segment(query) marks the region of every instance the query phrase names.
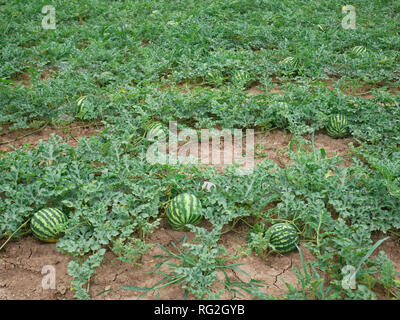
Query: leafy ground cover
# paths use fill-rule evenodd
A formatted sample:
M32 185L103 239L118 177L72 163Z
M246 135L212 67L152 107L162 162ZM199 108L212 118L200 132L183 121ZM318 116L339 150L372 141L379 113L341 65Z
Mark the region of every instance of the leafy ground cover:
M375 299L377 289L383 289L387 298L399 298L399 283L394 264L380 247L389 235L398 244L400 221L400 165L399 50L399 3L395 1L354 1L357 23L355 31L341 26L343 1L191 1L83 1L52 1L56 11L56 30L44 30L41 25L43 1L0 2L1 31L0 98L0 124L6 137L12 132L41 130L48 127L68 128L80 121L100 130L98 134L80 138L73 135L74 144L69 144L56 134L51 139L0 153L0 235L2 250L11 240L29 234L28 221L37 210L50 206L62 209L70 219L67 231L57 243L57 251L72 257L67 269L76 298L87 299L89 282L109 251L127 264L140 263L140 258L158 244L148 241L164 221L167 202L179 193L190 192L202 200L205 222L187 232L188 237L168 248L162 247L155 273L165 266L171 267L158 282L147 287L125 284L125 288L146 293L173 285L183 287L186 296L198 299L222 297L227 292L242 292L259 299L273 299L256 279L236 282L228 275L245 271L234 262L238 255L255 254L267 262L271 253L264 238L266 228L275 222L291 222L301 235L301 247L297 253L303 265L295 270L299 285L288 285L282 299ZM226 167L222 172L211 167L176 164L150 164L144 157L151 143L143 138L148 121L159 121L167 126L170 121L177 121L179 129L225 128L252 129L262 133L278 129L291 135L283 154L290 160L280 167L258 148L255 155L261 159L251 175L243 175L234 167ZM328 118L332 113L342 113L349 119L351 162L344 165L342 156L328 156L324 148L315 148L315 135L324 134ZM228 253L221 240L225 233L234 231L238 224L246 225L246 243L237 253ZM344 286L342 281L348 266L353 266L357 287L352 289ZM78 119L74 113L76 101L86 95L88 112ZM217 185L208 192L201 188L205 180ZM313 260L303 260L305 249L312 254ZM221 290L212 290L214 283L222 284ZM256 86L256 94L246 94ZM21 136L5 139L4 144ZM365 50L352 50L361 45Z

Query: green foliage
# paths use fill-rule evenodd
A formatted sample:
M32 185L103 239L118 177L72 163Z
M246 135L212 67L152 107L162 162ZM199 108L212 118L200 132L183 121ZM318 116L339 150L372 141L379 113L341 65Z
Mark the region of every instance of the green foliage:
M55 30L43 30L40 25L44 1L13 1L1 6L0 59L0 130L26 129L68 123L74 120L101 123L103 128L98 137L80 139L77 147L71 147L56 135L32 149L27 146L8 153L0 152L0 239L6 239L0 249L12 238L30 233L28 223L34 213L45 207L57 207L69 216L68 228L57 244L58 250L74 257L68 269L77 298L89 298L87 285L108 248L126 263L138 263L150 247L146 237L158 228L169 199L187 191L202 200L204 218L213 229L193 228L197 241L165 250L155 271L168 265L171 269L151 290L158 290L168 284L178 284L196 298L218 298L225 291L232 293L247 292L259 299L271 299L259 289L259 282L235 283L228 276L228 270L239 270L218 240L239 222L255 221L247 237L248 248L264 259L269 247L264 236L265 226L287 221L298 228L302 244L317 260L306 264L301 251L302 269L295 269L302 290L288 286L289 292L285 299L375 299L375 286L382 285L388 297L399 297L399 283L391 261L382 255L372 259L373 236L389 232L397 237L400 226L400 110L399 96L389 93L399 86L399 1L357 1L357 30L342 30L340 6L335 1L324 0L313 2L278 0L132 1L72 0L54 2L57 26ZM267 159L259 163L252 174L242 176L235 166L228 167L221 173L212 168L146 162L145 155L152 142L145 139L147 124L157 122L167 125L170 121L178 121L178 128L254 128L266 131L276 128L288 131L294 136L286 152L291 161L284 169ZM313 137L310 142L303 137L325 128L331 114L345 114L354 143L352 164L345 167L338 156L329 158L325 149L315 149ZM342 269L345 265L360 266L357 275L357 291L341 289ZM370 100L347 92L372 87ZM84 112L75 114L76 101L86 95ZM208 192L200 188L205 180L217 185ZM268 154L259 144L255 151L256 157L263 158ZM225 288L220 292L212 292L210 288L217 281ZM249 96L246 90L256 85L262 92ZM277 86L283 94L270 93ZM217 276L217 270L223 271L223 279ZM328 90L326 84L330 80L333 90Z
M203 228L191 226L191 230L197 234L193 242L186 242L186 235L178 242L182 242L180 249L175 243L171 242L174 250L169 250L159 243L158 245L165 253L155 256L157 258L162 258L162 262L157 263L153 272L164 277L152 287L146 288L131 286L122 287L125 289L145 292L139 298L152 291L157 291L159 296L160 290L166 286L180 284L185 291L184 298L188 292L198 299L220 299L220 295L225 291L229 292L233 296L235 294L243 295L242 291L248 293L256 297L269 297L258 288L264 286L261 282L251 279L248 283L242 282L232 282L228 275L227 271L231 270L242 273L248 276L246 272L238 268L239 264L229 264L229 261L237 257L233 255L229 256L223 246L217 245L219 231L218 227L210 232ZM224 289L214 293L210 291L212 286L217 281L223 284ZM163 266L168 267L168 272L161 270ZM223 276L222 278L218 275L218 271L222 272Z
M82 287L90 280L91 275L95 272L95 268L100 265L104 257L106 250L104 249L100 249L94 254L89 257L82 263L75 261L71 261L68 266L68 270L69 274L73 277L71 284L71 289L76 291L75 297L79 299L86 300L90 299L89 290L89 283L86 290Z
M144 241L140 239L134 238L130 238L124 243L123 239L119 238L116 242L115 240L112 250L115 254L119 256L119 260L129 263L135 263L140 264L136 261L141 258L147 251L149 249L154 245L148 244Z
M302 252L300 248L298 247L299 254L301 259L301 268L293 267L293 271L294 271L297 277L301 290L299 290L294 286L284 281L285 284L289 290L286 296L287 299L296 300L306 300L310 299L312 300L316 299L321 300L335 300L339 298L340 294L339 292L332 292L332 286L324 287L325 283L325 277L321 277L314 266L310 263L306 263ZM313 270L310 273L308 269Z
M259 223L261 224L256 224L250 229L248 234L246 238L247 245L250 250L254 250L254 251L258 256L263 257L264 257L265 252L269 247L269 242L267 237L265 237L266 227L264 223Z

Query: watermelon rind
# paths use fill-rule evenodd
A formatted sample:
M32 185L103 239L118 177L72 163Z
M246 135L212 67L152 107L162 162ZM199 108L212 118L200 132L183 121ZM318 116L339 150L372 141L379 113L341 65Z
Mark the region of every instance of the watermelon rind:
M348 122L347 117L341 114L335 114L330 116L328 120L328 124L326 128L328 135L334 138L343 138L347 136L348 134Z
M296 249L299 242L299 237L298 233L296 229L293 225L286 223L280 223L272 225L267 231L266 234L269 243L272 248L282 254L290 252Z
M85 100L88 98L85 96L83 96L79 98L76 103L74 112L76 117L81 119L84 117L87 112L87 105L86 107L87 102Z
M367 50L364 46L356 46L352 48L351 51L353 53L356 55L360 55L364 54Z
M146 139L150 141L153 141L165 139L166 136L165 133L163 124L159 123L160 122L155 122L148 126L147 130Z
M195 196L188 193L184 193L177 196L171 200L167 208L166 215L168 221L172 228L178 230L187 230L187 224L195 225L199 224L202 219L202 206L200 200Z
M63 212L58 209L54 208L46 208L39 211L34 214L31 220L31 230L34 236L40 240L46 242L56 242L61 236L68 221L67 216Z
M282 62L288 66L289 66L294 69L298 69L300 66L300 60L296 57L286 57Z

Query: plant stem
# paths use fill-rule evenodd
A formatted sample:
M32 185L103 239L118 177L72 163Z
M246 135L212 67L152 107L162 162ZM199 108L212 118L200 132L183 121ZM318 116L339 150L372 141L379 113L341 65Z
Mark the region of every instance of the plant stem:
M17 228L14 232L3 244L0 248L0 252L3 248L16 233L31 220L29 219L26 221Z
M11 140L3 142L0 142L0 145L8 144L16 141L21 139L25 137L33 134L44 129L49 123L49 121L47 121L43 126L35 130L33 130L33 131L23 135Z

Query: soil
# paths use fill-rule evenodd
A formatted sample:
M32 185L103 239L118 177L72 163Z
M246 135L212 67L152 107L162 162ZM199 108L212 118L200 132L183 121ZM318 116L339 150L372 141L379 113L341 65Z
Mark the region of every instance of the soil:
M3 130L0 130L0 151L12 151L16 148L20 148L27 144L31 148L35 148L40 140L47 141L52 133L56 134L62 137L64 142L68 143L72 146L76 147L78 144L79 137L89 137L99 133L102 126L96 127L92 124L81 122L74 122L63 127L50 125L35 129L26 129L10 130L10 126L6 125L3 125Z
M378 88L383 88L384 86L384 82L376 84L362 84L355 88L354 85L344 83L340 88L345 95L351 97L359 97L365 99L371 99L375 97L371 94L373 89ZM316 80L316 81L325 85L327 89L331 90L335 90L334 85L340 78L332 77L329 79L320 79ZM256 94L263 94L266 92L259 88L262 87L259 83L255 83L247 91L247 97ZM267 92L275 94L285 94L279 87L283 84L276 78L272 76L272 81L275 85L273 89ZM388 93L394 96L397 96L400 90L400 88L393 86L386 86L385 89ZM295 81L291 81L292 83L296 83Z
M67 273L68 264L71 259L68 255L58 252L54 243L42 243L30 235L10 242L3 250L0 255L0 300L54 300L73 299L74 292L70 290L71 277ZM189 236L189 241L191 235L184 232L171 230L164 221L162 226L149 237L148 242L155 245L142 257L139 265L131 264L119 261L113 253L107 252L104 261L90 281L89 294L96 300L136 300L142 292L121 289L125 286L151 287L162 279L161 275L152 273L154 265L162 259L153 257L164 252L156 244L160 244L173 251L172 242L177 243L185 234ZM292 267L302 268L299 253L295 251L285 255L272 254L265 258L258 257L253 252L230 262L235 263L242 263L238 268L244 271L247 275L238 271L227 271L232 282L247 282L251 279L263 281L265 285L261 290L277 298L288 291L285 282L298 287L297 279ZM237 253L237 246L245 247L246 227L239 225L232 231L222 236L220 242L227 250L231 254ZM380 246L377 251L384 250L395 264L396 272L400 272L400 250L398 240L389 239ZM184 292L180 285L164 287L159 293L161 299L172 300L179 300L183 298ZM48 273L42 269L46 266L54 266L56 281L54 289L43 289L42 282ZM247 294L241 295L237 294L231 295L226 293L220 298L228 300L253 299ZM301 249L306 262L314 259L310 252L301 245ZM157 299L157 291L148 292L142 299ZM220 290L222 285L218 284L213 287L213 292ZM385 299L383 291L377 298ZM191 300L196 298L189 295L185 298ZM169 272L165 267L162 271Z
M72 258L57 251L56 244L40 242L33 237L29 236L11 242L3 250L0 260L0 299L73 299L74 292L69 290L71 279L67 272L68 263ZM96 299L137 299L141 293L120 288L125 286L151 287L163 277L152 273L155 264L161 260L153 256L164 252L155 244L143 257L140 266L119 261L111 252L107 253L101 266L97 268L96 273L90 281L90 294ZM284 256L270 256L266 261L252 254L242 257L231 263L244 263L238 267L250 276L237 272L228 272L232 281L249 281L250 277L256 280L264 281L269 286L262 288L264 292L278 296L286 290L282 279L294 285L298 282L290 266L299 266L299 255L293 252ZM174 231L166 226L160 228L149 237L148 243L159 243L169 249L173 249L171 242L177 243L184 236L186 232ZM235 253L235 248L239 245L244 246L246 234L237 234L236 231L223 236L220 243L226 247L229 253ZM42 274L42 268L47 265L54 266L56 274L56 289L42 289L42 281L46 274ZM169 300L182 299L185 291L178 285L166 287L160 291L160 298ZM226 294L220 298L227 299L251 299L249 295L239 296L241 295L231 296ZM157 291L147 293L142 299L157 299ZM213 292L222 289L221 285L215 285ZM96 297L95 296L105 290L109 291ZM306 255L307 259L312 258L307 251ZM186 299L195 299L192 295Z

